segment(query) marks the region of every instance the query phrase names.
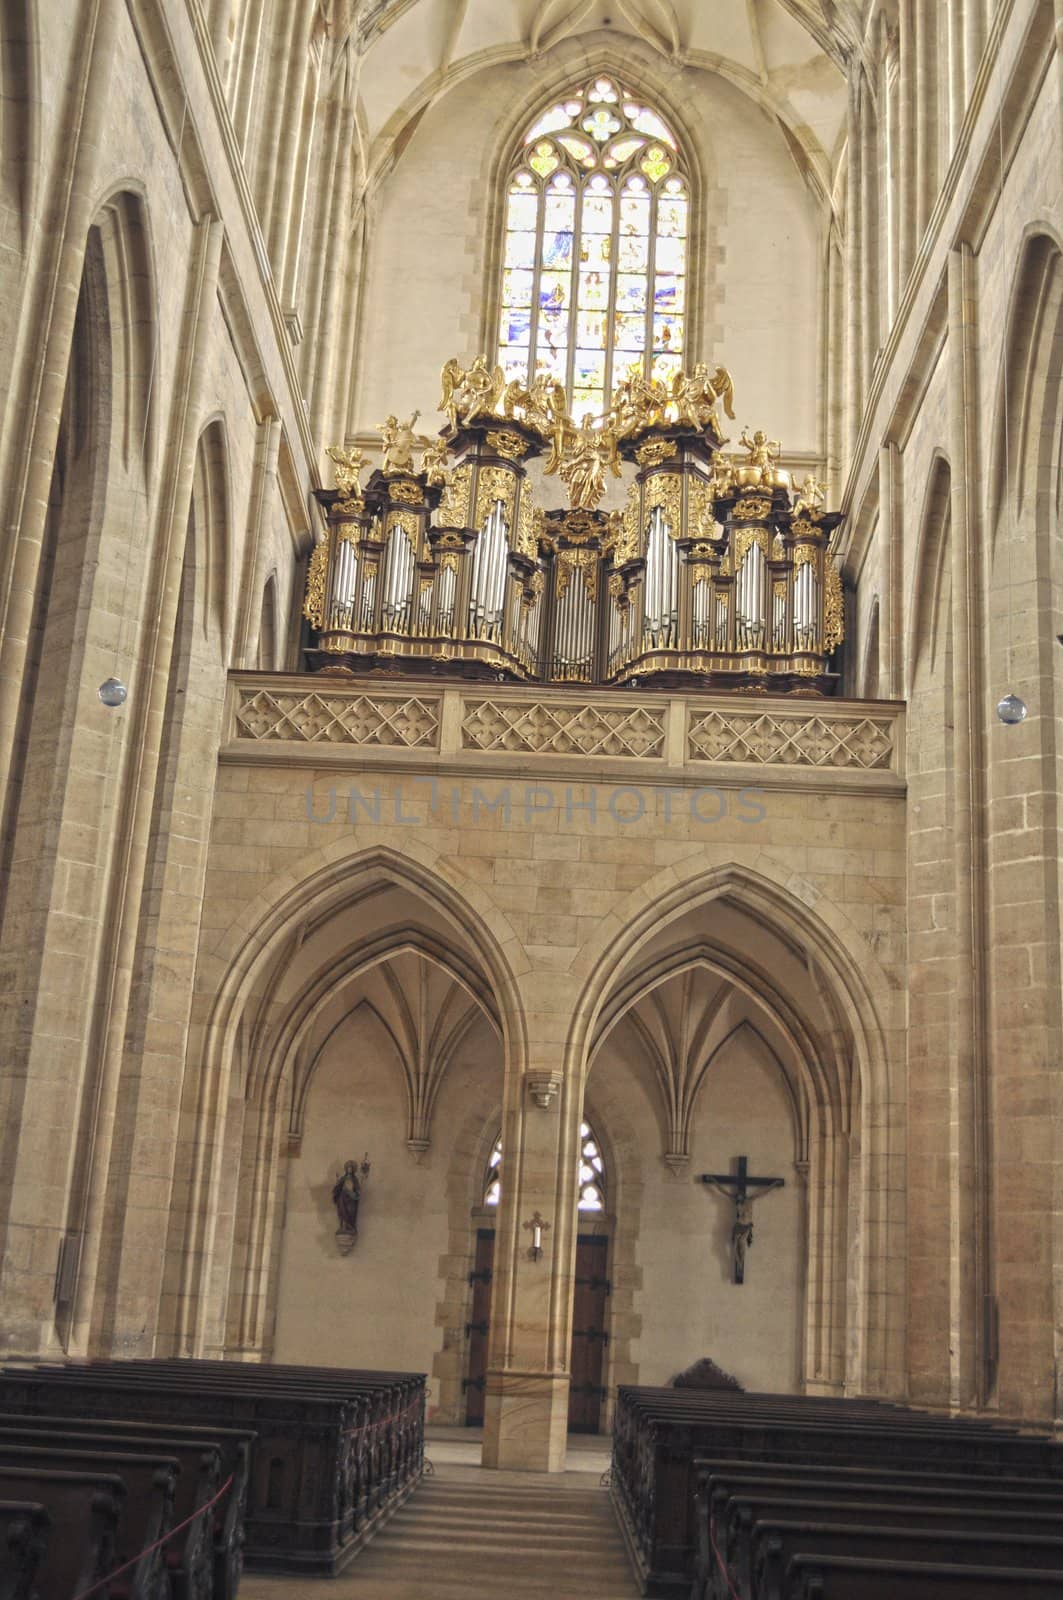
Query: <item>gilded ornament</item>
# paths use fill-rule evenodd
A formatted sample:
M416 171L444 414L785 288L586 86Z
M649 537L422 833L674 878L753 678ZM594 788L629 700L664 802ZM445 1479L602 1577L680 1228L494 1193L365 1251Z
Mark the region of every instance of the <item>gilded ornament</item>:
M538 539L538 526L540 526L541 511L532 498L532 489L526 482L520 494L520 509L517 515L517 540L514 545L520 555L525 555L533 562L540 553L540 539Z
M359 449L347 449L336 446L331 446L326 449L326 454L334 464L336 486L343 497L360 498L361 492L360 474L366 464L363 452Z
M499 467L481 467L478 474L476 507L473 522L476 529L482 529L496 502L501 502L507 527L512 527L516 484L516 477L511 469Z
M807 564L816 564L818 551L815 546L805 545L800 545L793 551L793 560L795 569Z
M823 654L828 655L844 640L844 607L841 580L832 554L828 553L824 557L825 584Z
M732 520L739 521L744 519L755 520L763 520L771 514L772 504L769 498L754 496L749 496L740 500L735 507Z
M571 544L581 546L599 538L602 532L602 526L591 512L576 509L568 512L560 523L560 528L566 538Z
M691 533L695 536L704 536L715 522L713 501L710 482L698 476L688 478L688 520Z
M823 537L822 532L817 525L813 523L806 518L802 517L792 523L791 532L794 539L799 540L819 539Z
M468 527L472 468L468 465L462 465L454 470L449 479L436 514L436 522L441 527Z
M545 576L540 568L533 574L523 589L521 599L522 608L527 611L533 608L540 598L545 585Z
M597 594L598 555L595 551L583 548L561 550L558 559L556 593L560 599L567 592L573 570L582 571L585 590L588 598L594 600Z
M489 431L486 436L486 445L498 455L511 460L521 460L531 448L528 442L515 433L508 431Z
M711 567L704 563L699 562L691 564L690 571L693 588L703 584L708 584L711 580Z
M459 556L457 552L452 550L447 550L441 555L439 563L441 571L449 570L456 575L459 569Z
M303 613L305 617L316 630L322 629L327 575L329 560L329 546L324 542L315 546L311 553L308 566Z
M421 486L416 482L410 479L400 479L388 485L389 499L394 502L400 502L419 505L424 503L424 495Z
M681 514L682 478L679 474L662 472L653 474L646 482L646 506L647 514L658 508L662 511L672 538L680 538L682 531Z
M740 566L752 545L756 543L766 558L768 553L767 536L766 531L761 528L746 527L736 530L734 548L734 558L736 566Z
M385 526L385 538L389 537L396 526L404 533L412 545L416 548L420 525L419 518L413 513L406 511L397 511L393 510L388 513Z
M330 520L337 520L343 518L349 519L359 517L365 512L365 502L363 498L339 500L332 505L330 512Z
M654 439L648 441L636 450L636 461L641 467L655 466L674 458L677 453L677 444L672 440Z

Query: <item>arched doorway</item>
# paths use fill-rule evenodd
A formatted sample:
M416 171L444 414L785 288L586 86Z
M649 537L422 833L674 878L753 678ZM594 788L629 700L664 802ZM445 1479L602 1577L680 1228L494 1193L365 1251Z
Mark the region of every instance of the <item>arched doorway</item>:
M610 1336L608 1324L612 1222L608 1204L609 1172L602 1142L589 1119L581 1122L577 1173L578 1219L570 1372L568 1430L571 1434L600 1432L608 1386L607 1348ZM475 1247L470 1275L470 1313L465 1329L467 1344L464 1420L467 1426L482 1426L494 1266L495 1237L494 1214L501 1196L504 1152L500 1132L494 1140L482 1182L482 1204L474 1209Z

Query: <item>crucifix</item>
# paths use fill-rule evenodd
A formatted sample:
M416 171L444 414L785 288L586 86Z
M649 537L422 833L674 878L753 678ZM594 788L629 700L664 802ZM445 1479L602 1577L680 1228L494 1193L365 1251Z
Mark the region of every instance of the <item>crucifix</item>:
M733 1283L743 1284L746 1252L751 1245L753 1236L752 1201L770 1189L783 1186L786 1180L776 1177L755 1177L748 1174L747 1165L748 1157L737 1157L737 1173L725 1174L702 1174L698 1180L717 1189L734 1203L734 1221L732 1229L733 1267Z

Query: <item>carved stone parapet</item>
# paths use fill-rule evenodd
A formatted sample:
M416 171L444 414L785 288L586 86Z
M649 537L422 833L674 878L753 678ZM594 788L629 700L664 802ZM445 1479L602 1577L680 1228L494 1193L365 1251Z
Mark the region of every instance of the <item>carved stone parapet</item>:
M562 1081L560 1074L550 1073L531 1073L526 1075L526 1082L529 1096L533 1103L541 1109L546 1110L560 1090Z

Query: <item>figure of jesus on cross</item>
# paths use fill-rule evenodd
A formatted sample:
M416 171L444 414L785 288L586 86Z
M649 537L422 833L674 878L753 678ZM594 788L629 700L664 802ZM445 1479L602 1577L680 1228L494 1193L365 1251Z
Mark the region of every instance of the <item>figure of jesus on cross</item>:
M734 1220L732 1229L733 1283L741 1285L744 1281L746 1250L751 1246L753 1237L752 1203L754 1199L774 1188L784 1186L786 1180L776 1177L755 1177L748 1174L748 1157L737 1157L737 1174L701 1174L700 1181L717 1189L734 1203ZM748 1192L752 1186L754 1193Z

